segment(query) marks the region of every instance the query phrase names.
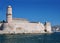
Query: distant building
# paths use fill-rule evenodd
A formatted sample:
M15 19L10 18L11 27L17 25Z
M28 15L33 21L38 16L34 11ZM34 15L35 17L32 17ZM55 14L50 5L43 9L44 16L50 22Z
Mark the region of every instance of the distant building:
M50 22L45 22L47 23L43 24L39 22L31 22L25 19L21 18L12 18L12 7L9 5L7 9L6 16L6 21L0 22L0 34L7 33L42 33L49 32L50 34L51 30L51 26Z

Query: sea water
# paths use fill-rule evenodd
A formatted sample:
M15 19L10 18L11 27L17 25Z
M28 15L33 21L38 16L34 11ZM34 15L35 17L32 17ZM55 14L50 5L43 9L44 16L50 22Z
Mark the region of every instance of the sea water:
M55 33L51 34L6 34L0 35L0 43L60 43L60 33Z

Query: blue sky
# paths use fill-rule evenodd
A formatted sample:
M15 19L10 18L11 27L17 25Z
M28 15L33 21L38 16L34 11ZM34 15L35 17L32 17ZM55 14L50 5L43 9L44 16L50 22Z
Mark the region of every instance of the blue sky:
M43 23L46 21L48 21L52 23L52 25L59 25L60 23L60 0L0 0L0 20L5 20L6 18L6 10L8 5L11 5L13 9L13 17L18 18L24 18L29 20L30 21L34 21L39 22L39 21Z

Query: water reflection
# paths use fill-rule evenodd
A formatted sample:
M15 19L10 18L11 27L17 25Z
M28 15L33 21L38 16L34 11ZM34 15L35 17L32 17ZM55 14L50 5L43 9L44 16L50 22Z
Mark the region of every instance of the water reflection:
M58 33L54 33L52 34L15 34L11 35L13 34L9 35L4 35L6 34L0 35L0 43L60 43L60 34Z

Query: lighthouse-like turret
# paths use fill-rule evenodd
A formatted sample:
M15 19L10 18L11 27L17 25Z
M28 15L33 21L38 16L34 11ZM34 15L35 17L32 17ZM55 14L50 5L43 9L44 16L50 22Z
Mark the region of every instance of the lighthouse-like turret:
M7 23L11 23L12 21L12 7L9 5L7 9L6 17L6 21Z

